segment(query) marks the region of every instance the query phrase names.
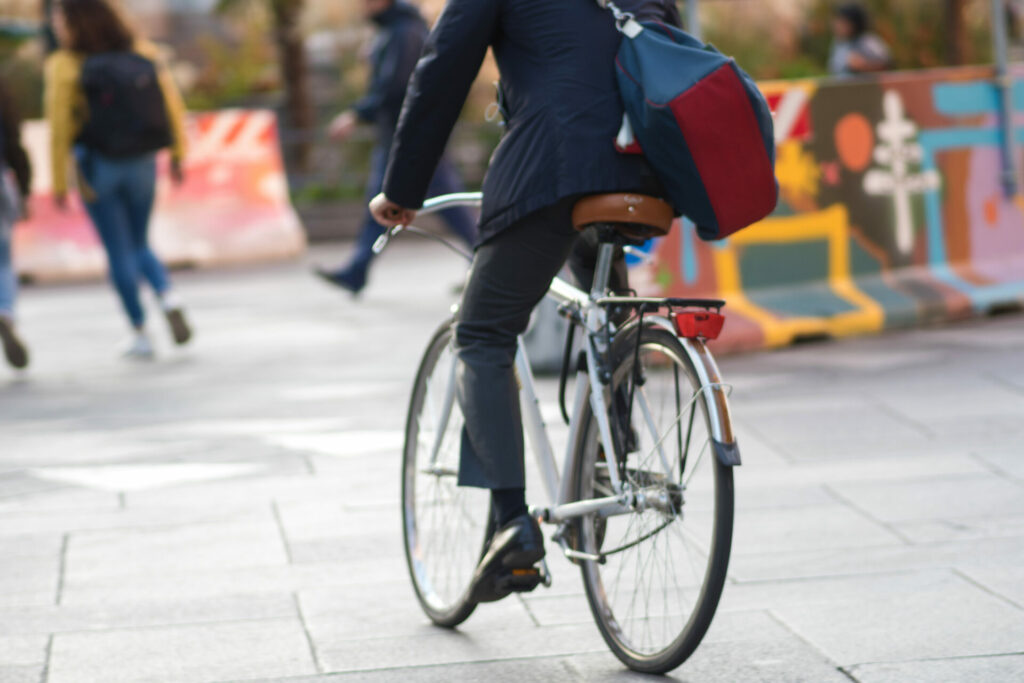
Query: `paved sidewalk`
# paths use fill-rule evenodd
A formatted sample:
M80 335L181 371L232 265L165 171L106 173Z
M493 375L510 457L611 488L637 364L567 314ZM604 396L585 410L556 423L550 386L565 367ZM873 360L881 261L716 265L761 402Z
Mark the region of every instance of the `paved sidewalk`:
M111 291L103 285L27 289L22 299L25 335L33 342L33 369L21 378L0 367L0 682L427 681L634 681L607 651L590 617L577 569L556 558L553 588L481 608L459 631L429 627L412 596L402 559L398 504L399 446L407 396L421 349L450 304L463 267L436 247L405 240L379 263L371 289L358 303L325 288L296 264L177 276L198 328L195 347L177 353L164 343L157 363L131 365L114 356L123 324ZM745 466L737 471L738 514L731 575L718 616L703 646L672 678L683 681L1024 681L1024 316L1009 317L724 359L723 372L730 382ZM544 381L542 399L558 434L553 382ZM337 252L316 253L329 262Z

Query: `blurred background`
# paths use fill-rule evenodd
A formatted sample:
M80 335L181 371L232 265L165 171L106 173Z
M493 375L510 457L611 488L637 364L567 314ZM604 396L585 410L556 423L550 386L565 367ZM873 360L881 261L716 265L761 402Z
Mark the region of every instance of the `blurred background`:
M176 77L193 112L231 107L272 108L279 113L280 136L292 199L312 239L343 236L355 229L372 140L370 129L346 145L327 144L323 128L333 115L352 104L364 90L367 77L366 53L374 30L363 19L359 0L122 0L121 4L143 32L166 48ZM832 0L700 0L701 29L703 36L761 80L825 76L832 39L830 21L836 3ZM867 0L864 4L874 17L874 30L891 46L894 69L901 70L993 62L990 12L991 0ZM38 39L47 0L0 0L0 66L28 119L40 115L42 82L41 65L46 42ZM494 98L495 69L490 64L480 75L453 139L451 154L470 188L478 186L501 128L484 120L484 110ZM421 0L419 4L429 21L435 19L444 0ZM1011 31L1019 58L1021 28L1011 15Z

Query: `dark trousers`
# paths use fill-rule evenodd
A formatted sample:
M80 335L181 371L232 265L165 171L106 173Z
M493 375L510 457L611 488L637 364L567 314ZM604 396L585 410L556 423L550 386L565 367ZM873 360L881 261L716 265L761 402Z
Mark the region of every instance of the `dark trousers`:
M365 277L374 256L372 247L385 228L376 222L368 210L364 214L362 225L351 260L345 269L360 279ZM477 238L477 220L474 212L465 207L454 207L441 212L441 216L451 231L469 246L473 246ZM454 167L446 158L442 158L428 188L428 197L464 191L463 186ZM383 184L390 149L390 145L381 145L373 149L370 172L366 188L366 205L380 192Z
M586 289L591 285L596 257L596 239L588 233L582 239L571 225L571 212L574 200L566 200L529 215L477 247L456 323L456 344L459 360L457 371L457 396L465 418L461 449L459 485L487 488L520 488L525 486L524 445L519 393L514 367L518 336L526 330L532 311L548 291L550 284L567 260L578 282ZM625 264L621 258L616 260L611 286L617 290L627 287Z

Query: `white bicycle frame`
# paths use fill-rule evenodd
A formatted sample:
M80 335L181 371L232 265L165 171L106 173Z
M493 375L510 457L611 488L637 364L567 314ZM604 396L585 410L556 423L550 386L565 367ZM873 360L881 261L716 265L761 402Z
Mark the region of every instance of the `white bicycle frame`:
M578 372L570 425L570 435L562 466L559 470L539 404L532 370L521 337L514 367L519 381L524 431L537 463L550 505L531 508L531 514L548 523L561 524L578 517L595 513L605 516L628 513L656 502L647 500L644 490L629 487L621 481L616 467L607 468L615 495L582 501L574 500L570 474L576 466L575 458L583 438L582 423L588 405L596 421L600 439L606 453L615 453L608 411L609 389L599 376L601 330L607 326L606 305L615 299L605 293L612 261L612 245L606 244L601 247L595 272L593 291L588 294L556 276L547 296L573 311L575 319L582 321L587 333L586 370ZM738 465L738 452L732 428L726 387L722 384L716 363L702 340L678 337L701 385L697 393L705 392L707 400L700 403L707 406L714 455L728 465ZM436 441L432 446L429 472L440 474L437 461L446 424L455 402L455 361L453 357L438 424ZM418 214L423 215L458 206L479 207L482 201L481 193L460 193L440 196L426 201ZM646 315L644 319L677 335L674 325L664 316ZM373 249L380 252L391 237L404 230L405 226L397 226L383 235ZM650 412L641 391L635 395L646 422L651 423ZM565 548L567 556L596 559ZM680 420L689 408L692 399L675 419Z

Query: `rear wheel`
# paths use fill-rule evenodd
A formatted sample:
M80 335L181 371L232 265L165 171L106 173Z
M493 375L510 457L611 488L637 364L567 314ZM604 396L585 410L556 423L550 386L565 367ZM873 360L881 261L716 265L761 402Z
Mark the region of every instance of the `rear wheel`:
M455 356L452 346L452 326L450 322L438 330L428 346L416 378L407 421L402 471L402 506L405 549L411 579L418 599L427 616L437 625L454 627L469 617L476 605L467 599L470 583L489 531L490 501L487 490L457 486L461 435L464 420L454 393Z
M678 667L697 648L712 621L726 578L733 523L733 472L718 461L712 447L710 413L694 369L678 338L661 328L649 327L624 333L613 348L612 357L618 359L610 393L625 413L635 369L636 333L642 334L639 355L643 378L634 387L631 419L610 419L629 455L621 466L603 452L594 415L586 414L574 482L579 500L613 495L609 467L616 467L628 490L638 495L630 513L602 518L598 514L581 517L577 531L582 552L602 556L605 562L583 561L582 570L587 597L598 626L611 651L629 668L646 673L664 673Z

